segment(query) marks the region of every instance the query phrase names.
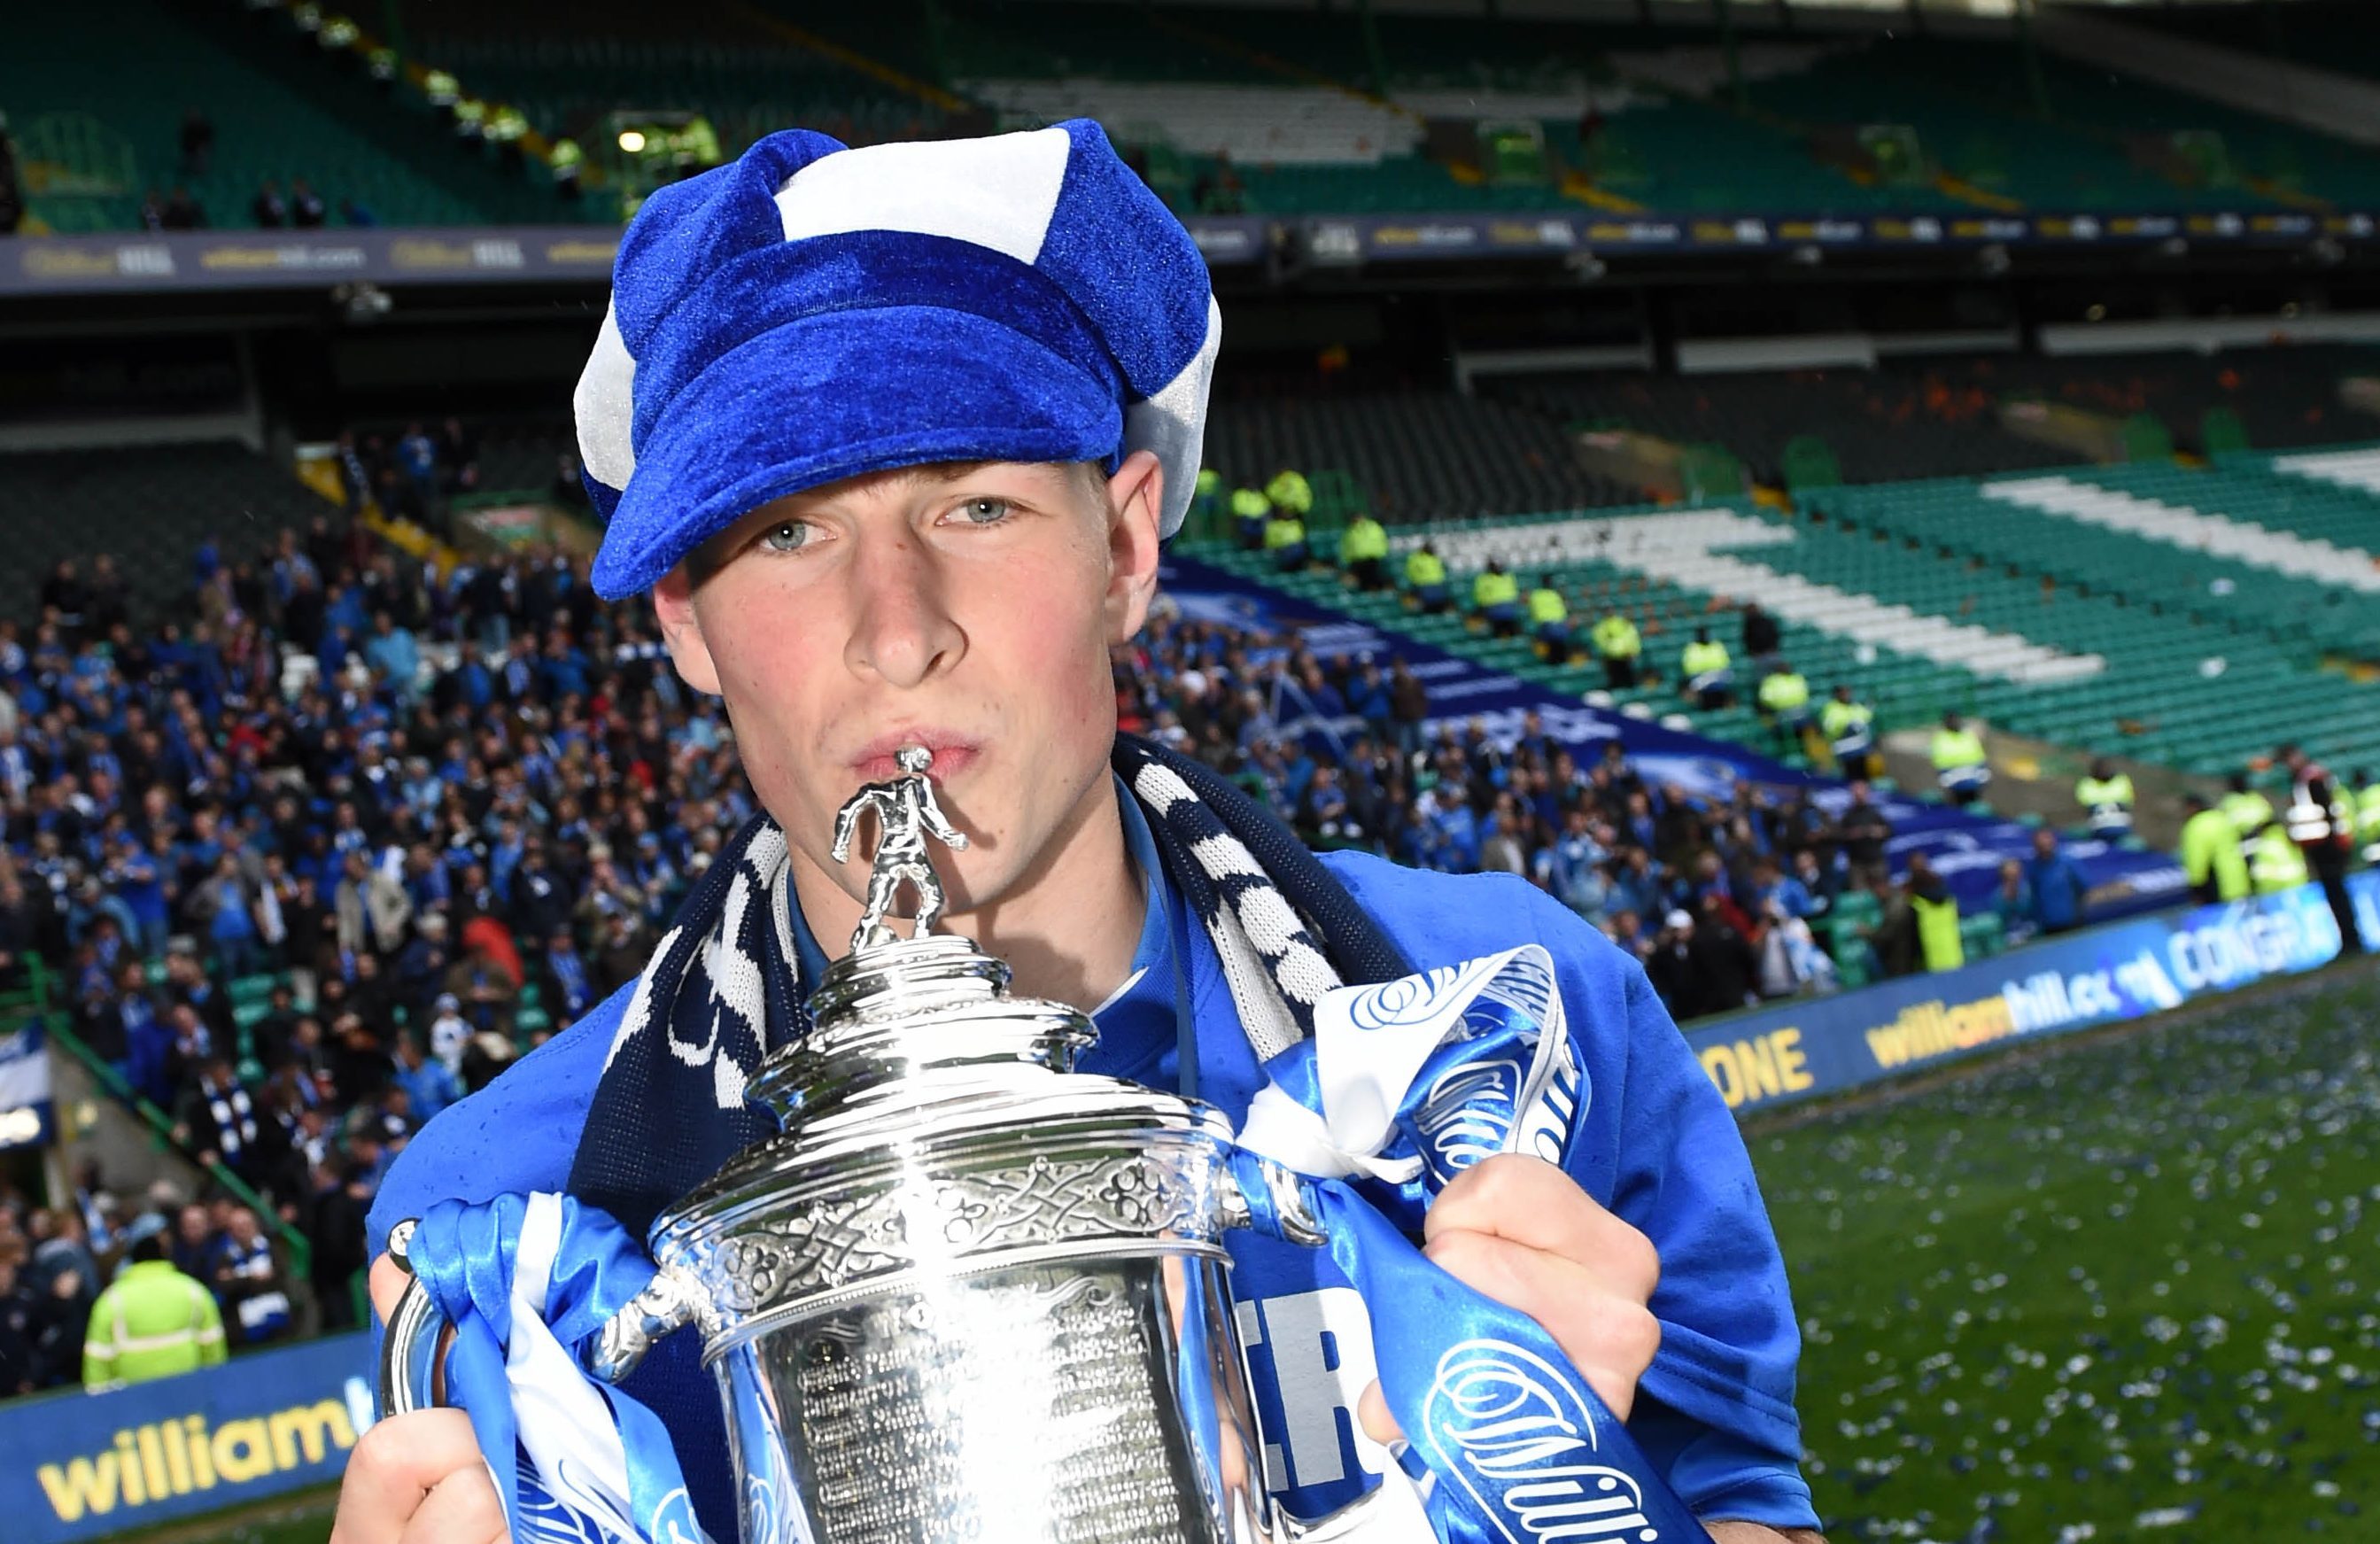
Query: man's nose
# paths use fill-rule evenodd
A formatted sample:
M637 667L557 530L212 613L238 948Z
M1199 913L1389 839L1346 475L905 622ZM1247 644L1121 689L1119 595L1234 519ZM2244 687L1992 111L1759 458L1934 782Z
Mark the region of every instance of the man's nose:
M846 650L846 663L853 670L879 675L887 685L901 687L917 686L954 663L964 650L965 638L952 615L948 579L927 545L906 530L893 536L857 536L852 569L855 614Z

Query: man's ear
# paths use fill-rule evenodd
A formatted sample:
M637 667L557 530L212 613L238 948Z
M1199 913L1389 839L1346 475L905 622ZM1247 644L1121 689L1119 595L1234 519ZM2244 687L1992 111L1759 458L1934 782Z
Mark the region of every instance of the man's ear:
M1160 535L1164 488L1162 465L1154 452L1144 449L1129 455L1107 482L1111 572L1106 600L1111 642L1123 642L1136 634L1145 620L1157 586L1160 545Z
M716 668L701 631L694 598L694 582L686 563L681 561L653 584L652 595L655 611L668 650L682 679L698 691L713 696L722 695Z

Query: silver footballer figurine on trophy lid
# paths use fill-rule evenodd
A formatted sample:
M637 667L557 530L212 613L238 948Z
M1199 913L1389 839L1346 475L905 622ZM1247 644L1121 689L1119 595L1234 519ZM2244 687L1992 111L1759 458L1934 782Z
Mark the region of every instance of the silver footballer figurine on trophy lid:
M1280 1538L1292 1526L1265 1496L1258 1438L1228 1292L1223 1233L1251 1217L1232 1171L1230 1123L1208 1104L1070 1068L1097 1031L1075 1007L1008 995L1009 968L965 937L930 931L944 905L926 840L965 845L937 804L926 748L904 748L896 777L864 787L838 814L832 851L841 861L867 812L880 826L865 912L851 946L811 997L812 1032L768 1058L749 1088L782 1125L659 1218L647 1238L660 1275L601 1335L594 1373L624 1378L660 1335L695 1326L726 1405L746 1544L1227 1544ZM382 1402L392 1412L429 1403L437 1325L418 1286L391 1323ZM1265 1165L1284 1234L1321 1243L1293 1176ZM900 938L884 922L903 884L915 894L915 931Z

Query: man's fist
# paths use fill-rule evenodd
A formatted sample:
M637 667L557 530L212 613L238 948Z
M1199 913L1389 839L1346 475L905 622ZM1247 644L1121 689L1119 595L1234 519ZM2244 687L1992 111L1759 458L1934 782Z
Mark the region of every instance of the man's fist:
M1616 1417L1627 1419L1638 1382L1659 1346L1660 1325L1647 1306L1659 1276L1658 1254L1645 1235L1602 1207L1560 1168L1533 1155L1508 1153L1488 1157L1456 1175L1425 1214L1425 1255L1458 1280L1491 1299L1526 1314L1549 1334ZM1359 1401L1358 1416L1367 1435L1386 1444L1402 1437L1376 1380Z
M380 1421L366 1432L349 1454L330 1544L503 1544L507 1538L503 1508L467 1415L454 1408L424 1409ZM408 1280L403 1270L384 1254L373 1262L370 1282L374 1305L384 1324L394 1311Z

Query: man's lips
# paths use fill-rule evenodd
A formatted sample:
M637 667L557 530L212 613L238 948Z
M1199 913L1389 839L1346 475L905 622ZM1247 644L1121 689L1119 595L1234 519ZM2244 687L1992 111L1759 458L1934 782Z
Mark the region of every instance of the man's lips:
M905 747L922 746L933 754L928 774L940 783L968 768L980 753L978 743L945 731L914 730L881 736L865 745L848 763L864 781L884 781L901 774L903 770L895 760L897 751Z

